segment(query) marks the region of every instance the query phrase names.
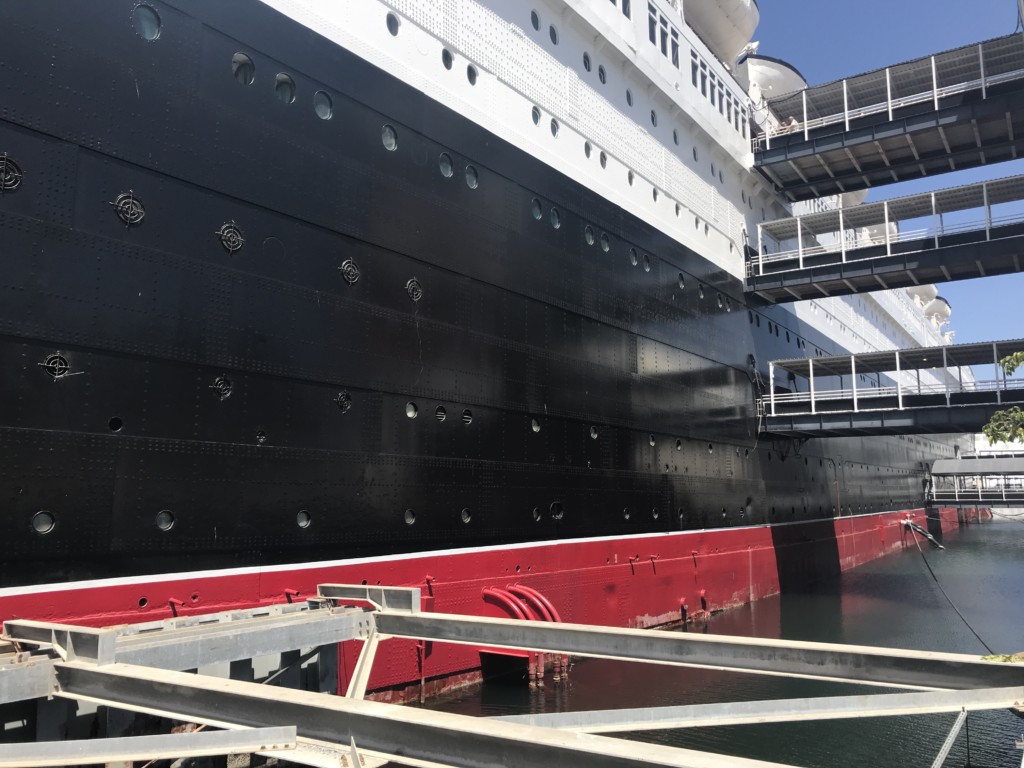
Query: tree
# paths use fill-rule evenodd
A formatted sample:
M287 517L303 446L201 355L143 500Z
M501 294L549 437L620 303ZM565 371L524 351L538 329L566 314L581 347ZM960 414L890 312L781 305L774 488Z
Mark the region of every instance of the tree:
M1008 409L996 412L982 429L982 432L991 443L1004 442L1024 442L1024 411L1016 405ZM1000 360L1000 364L1007 376L1012 375L1019 367L1024 366L1024 352L1017 352Z

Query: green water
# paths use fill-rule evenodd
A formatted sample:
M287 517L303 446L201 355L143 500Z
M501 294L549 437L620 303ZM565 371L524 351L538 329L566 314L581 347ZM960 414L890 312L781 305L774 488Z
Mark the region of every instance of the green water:
M705 629L712 633L909 648L983 655L987 652L942 596L916 549L871 562L827 584L817 584L802 593L783 595L713 616ZM473 715L491 715L709 703L726 701L887 692L887 689L588 659L575 663L568 683L531 692L523 685L486 685L430 702L433 708ZM816 768L867 766L874 768L930 766L956 716L951 714L754 726L738 726L638 733L629 738ZM1024 526L1019 519L966 528L947 536L945 551L928 550L925 554L943 588L985 642L998 653L1024 652ZM970 765L982 768L1019 767L1022 758L1012 741L1024 731L1024 721L1008 711L972 713L968 720L969 736L962 730L945 765L958 766Z

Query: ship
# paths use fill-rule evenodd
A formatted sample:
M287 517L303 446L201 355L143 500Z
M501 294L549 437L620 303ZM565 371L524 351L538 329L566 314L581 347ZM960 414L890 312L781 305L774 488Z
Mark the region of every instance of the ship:
M330 582L422 586L425 610L530 618L541 595L560 620L637 627L660 625L808 584L904 546L908 510L922 524L930 462L960 450L959 437L899 436L791 440L762 435L758 406L772 360L948 342L949 309L932 286L775 306L750 301L743 288L759 222L862 201L857 193L790 205L753 166L752 146L771 119L764 97L805 87L801 73L751 43L760 14L755 0L533 0L399 0L332 3L309 0L37 0L2 4L0 139L0 371L0 616L104 625L301 599ZM481 665L475 649L426 649L409 644L377 671L373 687L383 697L472 679Z

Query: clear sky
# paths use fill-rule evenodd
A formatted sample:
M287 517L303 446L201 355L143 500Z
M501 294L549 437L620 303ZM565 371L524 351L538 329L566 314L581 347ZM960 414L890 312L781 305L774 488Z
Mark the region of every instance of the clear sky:
M859 0L849 3L836 0L759 0L762 19L753 39L760 41L759 54L781 58L796 67L812 85L818 84L957 47L1012 33L1017 26L1018 0ZM941 284L939 293L948 299L953 309L951 328L956 332L955 342L981 341L1024 337L1024 274ZM1024 160L968 171L942 175L923 181L888 186L872 191L869 201L1024 173Z

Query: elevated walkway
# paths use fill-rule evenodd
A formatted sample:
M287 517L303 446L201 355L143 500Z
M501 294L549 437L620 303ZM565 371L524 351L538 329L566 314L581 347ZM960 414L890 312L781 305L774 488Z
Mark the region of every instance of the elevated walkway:
M929 501L935 505L956 506L1024 506L1024 457L975 458L966 457L957 459L939 459L934 462L931 472L934 484L929 495Z
M759 400L763 432L785 436L818 437L865 435L934 434L978 432L994 413L1014 404L1024 404L1024 381L1008 380L998 360L1024 349L1024 339L1005 341L905 349L837 356L793 359L770 362L770 391ZM921 383L921 370L946 370L959 383L939 385ZM993 365L992 380L964 380L963 367ZM789 381L789 392L777 386L780 381Z
M1024 174L884 201L772 221L758 225L758 251L748 257L746 290L770 302L783 302L1019 272L1024 251Z
M767 101L764 131L754 139L755 164L762 174L792 201L810 199L1014 159L1024 151L1024 35L1012 34L811 88Z

